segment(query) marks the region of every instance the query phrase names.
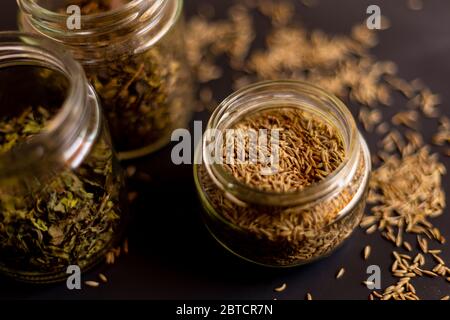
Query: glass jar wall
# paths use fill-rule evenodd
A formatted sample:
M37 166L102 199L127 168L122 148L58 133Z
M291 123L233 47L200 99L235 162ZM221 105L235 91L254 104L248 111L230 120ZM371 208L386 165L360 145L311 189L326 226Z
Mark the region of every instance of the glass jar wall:
M293 81L275 81L256 84L232 94L214 112L208 124L201 148L197 151L194 174L198 193L203 206L203 217L207 227L215 239L232 252L242 258L262 265L283 267L300 265L328 255L349 237L362 218L368 189L368 180L371 168L370 156L366 143L358 131L352 115L339 99L310 84ZM248 123L256 123L254 115L263 114L265 123L277 123L282 127L280 120L294 114L289 120L294 124L303 121L300 117L309 114L322 122L327 124L327 128L334 128L342 141L342 147L345 154L339 166L321 180L296 190L284 190L286 181L291 182L292 175L284 181L271 181L281 190L264 190L259 183L267 178L261 175L254 179L250 177L254 166L247 170L245 162L235 165L233 171L250 173L242 179L237 179L235 174L226 169L223 163L217 161L217 150L210 146L227 140L217 138L217 132L223 133L232 128L243 119L250 119ZM328 164L328 156L316 158L307 150L308 159L304 164L307 171L311 170L312 163L319 168L316 172L323 172ZM302 137L291 137L298 140L293 149L287 151L295 156L308 148L303 142ZM311 141L319 141L321 137L312 133L314 128L311 122L307 122L306 128L301 135L311 135ZM277 119L274 115L284 109L285 114ZM285 132L292 128L287 125Z
M123 0L115 1L93 0L19 0L20 10L19 25L21 30L41 34L54 41L64 44L84 67L87 75L100 97L110 128L113 141L121 159L135 158L150 153L167 144L174 129L186 127L192 113L191 84L190 72L185 59L184 41L182 33L184 24L182 16L182 0ZM70 5L77 5L81 12L80 29L69 28L71 16L66 13Z
M68 265L76 265L85 270L101 260L120 238L126 216L121 204L124 182L110 139L109 133L102 117L97 96L87 80L81 66L52 44L40 38L18 33L0 33L0 242L0 272L24 281L35 282L51 282L65 279Z

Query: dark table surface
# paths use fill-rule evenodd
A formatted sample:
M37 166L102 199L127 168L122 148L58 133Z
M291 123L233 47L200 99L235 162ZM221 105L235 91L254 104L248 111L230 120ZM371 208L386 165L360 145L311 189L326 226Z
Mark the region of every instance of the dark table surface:
M108 275L110 281L99 288L89 288L84 286L82 290L69 291L64 284L48 285L31 285L19 283L5 278L0 278L0 298L45 299L288 299L303 299L306 292L311 292L316 299L367 299L369 292L360 282L367 278L366 267L372 263L381 266L383 288L392 283L390 272L392 246L377 233L369 236L359 228L345 245L330 257L303 267L282 270L261 268L240 260L229 254L215 243L202 224L199 214L200 207L196 197L190 166L174 166L170 160L170 146L156 154L130 163L152 176L149 183L131 181L131 187L139 190L140 195L132 209L134 217L128 233L130 252L127 256L121 256L113 266L100 266L83 276L83 280L95 279L99 271ZM320 5L310 9L298 10L298 16L307 28L318 28L330 33L349 33L353 25L364 20L367 5L378 4L384 15L388 16L392 24L391 28L380 33L380 44L372 51L376 57L382 60L392 60L398 64L400 76L409 80L419 77L434 91L442 95L444 113L449 115L450 89L450 2L442 0L427 0L422 11L410 11L406 5L406 0L387 1L343 0L320 0ZM436 299L450 293L450 283L428 279L420 279L414 283L422 298ZM16 29L16 4L14 0L3 0L0 9L0 30ZM445 215L433 220L446 238L450 240L450 216L447 209ZM422 127L423 135L429 139L436 128L436 121L425 121ZM194 14L200 1L186 0L186 12L188 16ZM372 254L367 263L361 259L361 251L366 244L372 245ZM220 100L232 92L230 87L220 86L216 91L216 99ZM334 279L336 272L341 266L346 268L345 278L339 280ZM376 135L366 135L371 148L375 148L378 139ZM286 282L288 287L283 293L275 293L272 289ZM215 0L209 2L222 8L230 1ZM450 250L445 250L442 256L446 261L450 261ZM208 114L200 112L195 118L205 119ZM450 194L448 179L444 179L445 190ZM449 158L441 158L450 169Z

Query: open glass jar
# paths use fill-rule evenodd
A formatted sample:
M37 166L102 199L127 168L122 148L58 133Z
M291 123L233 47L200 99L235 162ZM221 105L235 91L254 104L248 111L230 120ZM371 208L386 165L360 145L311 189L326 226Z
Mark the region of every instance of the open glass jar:
M21 30L41 34L52 40L63 44L84 67L88 78L100 96L105 115L109 124L114 145L119 154L119 159L130 159L148 154L167 144L174 129L186 127L192 113L190 72L185 57L184 41L183 37L182 0L18 0L20 8L19 25ZM76 8L79 8L81 15L79 29L76 24Z
M271 81L253 85L236 92L221 103L210 118L203 140L203 144L196 154L194 173L197 190L203 206L203 217L207 227L216 240L229 250L242 258L262 265L284 267L304 264L329 254L348 238L363 216L371 168L370 155L366 142L358 131L352 115L343 103L336 97L310 84L294 81ZM225 132L249 116L264 112L280 110L295 110L292 114L307 112L333 127L341 138L345 156L339 166L322 180L295 191L276 191L264 190L239 179L225 169L224 164L217 161L217 149L211 149L211 144L220 144L227 139L218 139L217 132ZM316 165L323 168L321 161L316 159ZM297 154L298 150L292 150L292 154Z
M76 265L85 270L101 260L106 252L112 248L120 238L126 216L121 205L124 183L123 176L111 144L109 133L102 116L97 96L85 77L82 67L60 49L42 38L19 33L0 33L0 248L0 272L21 280L31 282L51 282L65 279L68 265Z

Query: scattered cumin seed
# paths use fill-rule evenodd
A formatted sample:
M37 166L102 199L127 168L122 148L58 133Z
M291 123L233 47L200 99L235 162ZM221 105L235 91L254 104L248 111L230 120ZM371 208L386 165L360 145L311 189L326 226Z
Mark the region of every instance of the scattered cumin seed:
M385 135L389 130L389 124L386 122L384 122L380 124L376 127L375 132L380 135Z
M408 251L411 252L412 250L412 246L408 243L410 242L404 241L403 244L404 248Z
M426 275L432 277L437 277L438 275L434 272L427 270L423 270L422 268L421 272Z
M279 287L275 288L274 291L278 292L282 292L287 288L287 284L285 283L284 283Z
M312 184L321 181L339 167L345 157L344 142L338 131L337 127L333 126L326 118L312 112L293 107L279 107L258 112L244 117L232 126L237 134L229 139L224 139L223 147L224 162L223 167L237 179L245 184L265 191L286 192L302 190ZM278 167L282 169L274 174L266 175L261 172L267 166L259 161L255 163L246 163L245 167L240 166L236 158L230 160L229 157L238 157L240 146L244 145L246 159L250 157L249 153L251 141L248 132L257 132L262 129L271 130L279 130ZM258 153L266 151L257 146ZM233 148L232 153L229 148Z
M345 269L343 268L341 268L336 275L336 279L340 279L344 274L345 273Z
M363 254L364 260L367 260L370 256L371 252L371 248L368 244L364 249Z
M436 254L432 253L433 258L440 264L443 265L445 265L445 261L440 257Z
M372 292L372 293L375 297L380 298L382 298L382 296L379 292L375 291Z
M378 228L377 225L372 225L371 227L366 230L366 234L371 234L375 232Z
M421 236L417 236L417 240L420 247L423 252L426 253L428 252L428 243L426 239L424 238L419 237Z
M123 251L126 255L127 254L129 253L129 248L128 239L125 239L123 245Z
M417 129L418 122L419 118L419 116L418 112L414 110L409 110L411 111L406 111L400 112L393 116L392 119L392 123L398 126L403 125L412 129Z
M102 273L99 273L98 278L99 276L99 278L102 282L107 283L108 281L107 277Z
M85 284L90 287L97 288L95 287L99 287L100 283L99 285L99 282L93 281L85 281Z

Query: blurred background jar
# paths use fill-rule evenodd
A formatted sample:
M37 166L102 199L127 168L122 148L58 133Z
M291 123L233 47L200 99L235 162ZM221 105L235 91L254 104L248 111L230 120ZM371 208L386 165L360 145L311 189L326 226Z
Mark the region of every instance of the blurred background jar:
M52 40L63 44L84 67L89 80L100 96L105 115L109 123L112 138L120 159L128 159L142 156L157 150L169 142L173 129L186 127L192 113L191 84L191 75L186 61L183 34L182 0L18 0L20 9L19 26L21 30L41 34ZM80 25L75 25L78 7L81 14Z
M35 282L50 282L65 279L68 265L76 265L85 270L101 260L108 251L120 240L126 216L121 205L124 188L124 179L111 143L110 136L102 116L98 99L86 78L82 67L55 45L42 38L13 32L15 33L0 33L0 240L0 272L24 281Z
M287 267L301 265L329 255L347 239L360 222L364 213L371 167L370 155L367 144L357 128L353 116L345 105L335 96L309 83L297 81L268 81L249 86L234 93L223 101L214 111L207 126L202 146L197 152L194 170L194 177L198 194L204 209L202 215L208 229L215 239L227 249L243 259L266 266ZM297 110L292 114L309 114L334 128L342 139L345 156L341 164L331 173L323 179L299 190L280 191L264 190L238 179L221 163L214 159L219 151L210 148L219 141L217 132L225 134L243 119L250 115L283 109ZM296 142L297 149L291 151L296 154L301 153L302 143ZM245 163L235 165L242 171L247 167ZM294 122L302 121L298 117ZM282 121L277 119L272 122Z

